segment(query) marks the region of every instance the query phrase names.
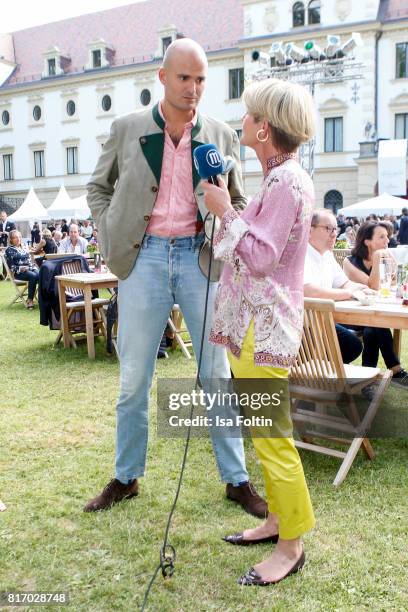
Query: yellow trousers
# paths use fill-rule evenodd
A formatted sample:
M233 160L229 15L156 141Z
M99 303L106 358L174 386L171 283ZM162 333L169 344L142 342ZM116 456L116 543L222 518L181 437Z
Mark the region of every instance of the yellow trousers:
M275 438L253 437L253 443L257 454L262 466L265 483L267 501L269 511L277 515L279 522L279 536L284 539L293 539L299 537L313 528L315 524L314 514L300 458L292 437ZM266 366L254 366L254 330L252 321L245 338L239 360L228 352L229 361L235 378L277 378L286 379L288 375L288 370ZM290 405L287 393L284 413L290 421Z

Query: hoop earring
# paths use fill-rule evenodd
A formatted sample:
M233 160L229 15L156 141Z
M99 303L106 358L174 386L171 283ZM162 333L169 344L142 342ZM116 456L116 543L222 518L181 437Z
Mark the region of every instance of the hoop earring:
M265 142L268 140L269 136L268 132L266 130L262 129L261 129L256 133L256 137L259 142ZM266 138L260 138L260 133L263 133L261 132L266 133Z

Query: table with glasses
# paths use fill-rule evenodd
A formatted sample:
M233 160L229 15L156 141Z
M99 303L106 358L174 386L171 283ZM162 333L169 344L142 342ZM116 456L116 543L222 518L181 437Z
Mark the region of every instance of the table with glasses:
M335 307L334 319L336 323L350 325L389 328L393 330L393 340L395 353L400 357L401 351L401 342L402 330L408 329L408 306L402 306L402 300L393 296L389 298L377 298L373 304L367 305L362 305L356 300L336 301Z

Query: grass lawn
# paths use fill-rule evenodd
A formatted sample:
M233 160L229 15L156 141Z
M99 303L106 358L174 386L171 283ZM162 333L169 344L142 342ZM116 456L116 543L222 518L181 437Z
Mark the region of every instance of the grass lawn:
M118 360L106 356L101 338L97 342L97 359L89 362L84 344L75 351L52 346L57 333L39 325L38 308L31 312L19 305L7 306L12 294L10 283L0 282L0 379L1 383L0 470L0 497L8 508L0 514L0 590L70 591L71 608L77 612L132 611L139 608L148 581L156 565L168 512L173 501L184 445L183 440L158 439L155 430L155 389L152 393L150 437L147 474L142 480L140 496L99 514L83 514L82 505L112 478L115 431L115 402L118 391ZM308 562L301 573L272 588L240 588L235 581L242 572L268 554L268 545L246 548L232 547L221 541L221 536L257 524L257 519L251 518L224 497L209 440L192 440L185 477L169 540L177 549L176 572L171 580L157 579L150 596L148 609L159 611L291 611L408 610L408 546L408 444L406 439L374 440L376 459L371 463L360 453L343 485L336 491L331 484L338 467L338 459L301 452L317 520L316 529L304 539ZM157 363L158 377L193 377L196 365L177 351ZM262 478L250 440L245 442L249 472L259 491L263 490ZM408 365L408 339L405 335L403 364ZM42 609L65 609L58 606L46 606Z

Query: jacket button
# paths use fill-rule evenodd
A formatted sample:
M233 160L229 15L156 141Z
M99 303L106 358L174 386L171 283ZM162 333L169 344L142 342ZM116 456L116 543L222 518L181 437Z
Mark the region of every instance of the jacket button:
M132 246L136 249L140 248L140 244L138 243L136 243Z
M144 218L145 221L149 221L150 217L149 215L145 215Z
M152 186L151 189L152 192L155 193L158 191L158 187L156 186Z
M146 144L147 140L145 137L141 137L140 139L140 143L143 145Z

